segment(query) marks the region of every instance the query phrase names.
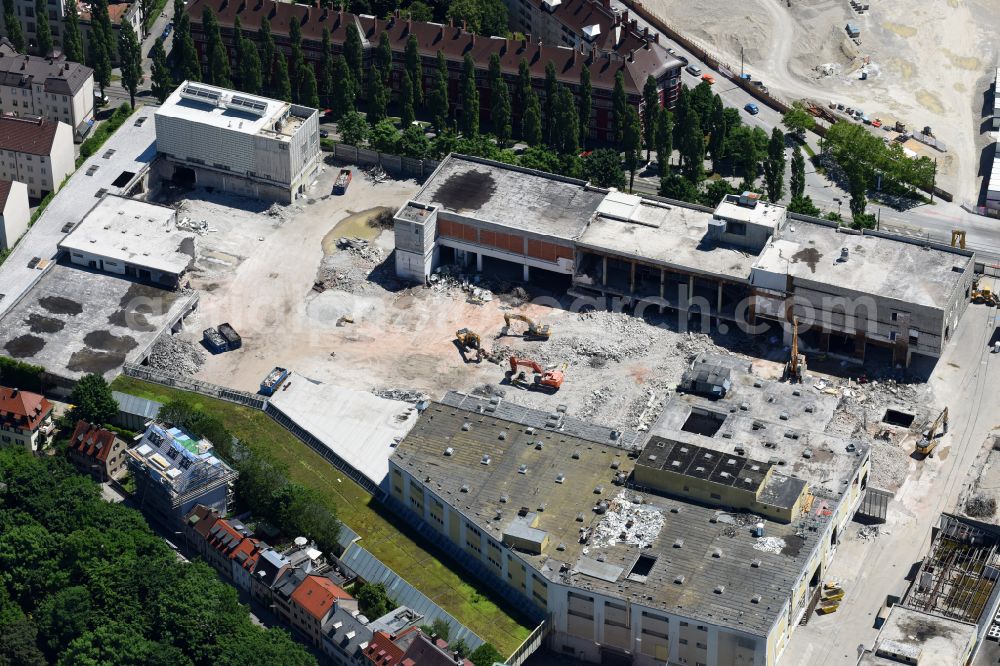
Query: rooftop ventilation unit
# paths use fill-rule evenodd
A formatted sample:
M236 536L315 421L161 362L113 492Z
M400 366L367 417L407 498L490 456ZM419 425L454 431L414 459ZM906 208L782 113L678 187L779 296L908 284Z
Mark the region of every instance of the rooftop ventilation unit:
M454 453L454 448L452 447L447 447L444 452L445 457L446 456L452 456Z
M682 574L678 574L674 579L674 583L680 585L682 585L685 581L685 576Z
M580 459L580 455L579 451L574 451L571 456L572 459L576 460Z
M470 486L467 484L463 484L460 490L460 492L464 493L468 493L470 490Z
M521 474L526 474L527 470L528 469L526 464L522 464L519 466L518 473Z
M721 559L722 555L722 550L719 548L715 548L712 553L712 557L716 559Z
M675 548L679 549L683 547L684 543L684 539L680 537L675 540L673 544L673 548Z
M481 464L485 465L489 465L491 461L491 459L490 455L486 454L484 454L481 459Z
M760 594L754 594L751 599L751 603L758 604L759 604L762 598Z
M562 473L558 473L555 479L555 482L560 484L564 483L565 479L565 475Z
M261 100L254 99L238 95L233 95L231 99L225 103L226 108L251 114L261 118L265 115L267 108L267 103Z
M725 586L723 585L717 585L713 590L715 594L719 595L723 594L725 590Z

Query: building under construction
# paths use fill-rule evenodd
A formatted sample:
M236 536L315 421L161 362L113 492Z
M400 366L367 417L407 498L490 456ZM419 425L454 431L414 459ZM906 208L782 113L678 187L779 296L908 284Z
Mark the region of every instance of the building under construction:
M543 286L591 301L596 308L617 304L641 314L649 309L672 312L703 327L733 322L773 336L779 326L790 343L792 321L799 319L803 348L857 361L874 358L907 366L914 354L937 358L953 335L968 302L974 275L974 252L875 231L855 231L813 218L790 217L784 207L764 202L752 194L727 196L715 209L649 196L640 196L598 188L582 181L453 153L446 158L414 198L399 209L395 218L396 272L401 277L422 282L442 264Z

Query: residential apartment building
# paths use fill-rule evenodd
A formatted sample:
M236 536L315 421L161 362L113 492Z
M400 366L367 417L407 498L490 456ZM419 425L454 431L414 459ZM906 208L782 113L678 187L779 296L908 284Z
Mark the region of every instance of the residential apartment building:
M68 444L68 456L75 466L83 472L89 474L99 483L120 479L127 471L124 452L128 446L113 432L79 419Z
M39 116L68 124L74 131L75 140L81 140L90 131L94 116L94 83L93 70L85 65L68 61L63 56L53 57L43 57L19 54L5 37L0 42L0 114L12 114L18 116Z
M184 184L208 186L247 196L289 203L302 193L318 172L320 159L318 110L264 97L248 95L204 84L184 81L155 113L157 151L164 159L164 177Z
M143 34L143 30L141 9L142 3L137 1L135 2L121 2L108 5L108 12L114 33L113 38L114 47L111 53L112 64L116 66L120 63L117 46L118 42L118 33L123 23L129 24L141 42ZM79 6L79 24L85 54L89 46L89 42L92 32L92 18L89 4L81 2Z
M447 641L429 637L417 627L411 627L398 633L389 633L385 631L375 631L369 644L363 651L367 664L373 666L458 666L472 666L472 662L449 650Z
M153 423L148 428L137 446L127 450L127 465L136 486L134 497L139 509L171 530L179 531L183 529L186 518L197 505L202 504L226 516L232 499L232 487L239 474L215 455L212 443L207 440L194 438L182 430L162 423Z
M23 182L7 180L0 180L0 250L10 248L27 231L30 218L30 208L27 185Z
M314 647L321 647L323 630L338 606L348 610L357 610L357 601L333 580L327 575L306 575L291 596L291 621L293 626L306 636Z
M256 2L231 2L227 0L193 0L187 6L194 40L205 67L207 62L204 32L201 23L204 9L209 6L217 16L223 40L233 59L233 24L239 16L246 37L256 40L262 17L268 17L275 44L289 53L289 22L294 15L301 24L305 59L316 68L320 64L322 31L329 28L334 54L342 53L348 25L356 25L361 35L366 68L370 66L373 51L384 31L388 35L393 53L393 68L389 82L394 92L401 89L406 45L411 35L416 37L423 72L420 83L427 93L436 79L438 50L442 52L447 62L449 81L449 100L455 113L461 114L462 71L464 55L470 54L476 63L481 122L489 123L491 106L488 70L491 54L499 55L504 79L513 87L517 80L520 62L524 60L529 64L534 90L544 97L545 69L550 61L554 64L558 81L578 94L582 68L588 67L591 75L593 107L591 122L591 136L603 140L612 138L612 96L617 72L623 72L629 103L641 110L643 104L642 89L649 75L656 79L662 102L671 104L679 94L681 63L657 44L658 36L639 32L633 23L623 23L624 19L603 19L607 35L579 46L543 43L531 36L518 40L477 36L457 26L414 21L393 17L386 20L327 9L267 0ZM521 105L514 103L514 124L520 123Z
M2 116L0 120L0 179L19 181L27 185L29 198L40 199L59 188L65 179L75 168L75 158L72 128L67 123L40 118L25 118Z
M23 447L35 453L46 446L54 427L52 416L53 405L41 395L19 389L0 386L0 445L5 446L13 445Z
M19 20L25 41L30 51L34 52L37 48L37 2L33 0L12 0L15 17ZM53 42L58 45L62 43L63 29L63 19L65 15L65 4L60 0L46 0L45 5ZM5 21L5 17L0 11L0 21ZM4 24L4 34L9 34L5 22ZM45 56L50 54L39 54Z

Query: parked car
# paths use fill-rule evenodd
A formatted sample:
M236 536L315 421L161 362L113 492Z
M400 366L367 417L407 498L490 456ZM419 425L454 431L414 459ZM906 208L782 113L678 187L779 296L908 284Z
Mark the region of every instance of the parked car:
M162 40L166 40L170 35L173 29L173 22L167 24L162 33Z
M325 129L320 129L319 134L321 138L328 138L329 136L329 131Z
M684 65L688 65L689 63L689 59L685 56L681 54L677 53L679 54L674 54L677 59L681 61Z
M696 65L689 65L685 67L686 71L693 76L701 76L701 68Z
M710 85L714 85L715 81L715 79L713 75L709 74L704 74L701 78L702 80Z
M748 112L751 115L757 115L759 112L759 108L757 104L753 103L749 103L745 105L744 110Z

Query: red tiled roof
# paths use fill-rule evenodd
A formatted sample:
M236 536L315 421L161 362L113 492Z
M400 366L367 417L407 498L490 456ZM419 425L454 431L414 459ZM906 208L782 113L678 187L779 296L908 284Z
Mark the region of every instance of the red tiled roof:
M353 597L327 577L315 575L309 575L303 581L295 590L291 596L292 600L317 620L321 621L333 607L336 599L352 599Z
M41 395L26 391L4 387L0 387L0 424L19 428L34 431L52 411L52 404Z
M192 529L202 537L207 540L210 529L221 519L218 511L204 505L198 504L185 518L187 524L193 516L198 518Z
M374 633L373 637L368 646L364 651L364 655L368 658L371 663L377 666L395 666L400 663L403 658L404 651L395 644L389 634L383 631L379 631Z
M252 571L259 557L260 552L259 545L259 540L251 537L245 537L229 554L229 558L237 561L240 566L247 570ZM244 552L247 556L240 561L239 555Z
M648 75L661 76L673 61L661 47L631 37L612 49L603 51L592 58L572 48L531 43L526 40L497 39L475 35L459 27L393 18L388 20L271 0L190 0L187 9L197 41L205 8L210 6L222 28L232 28L238 15L245 35L255 39L263 17L268 17L272 35L288 37L291 17L298 17L309 59L309 41L318 49L324 28L331 30L331 43L336 47L345 43L347 24L358 25L362 39L376 45L382 32L388 33L394 53L403 53L410 34L417 36L419 53L425 58L433 58L440 49L450 61L462 60L468 52L481 69L486 67L493 52L500 56L502 70L512 76L517 73L521 59L527 60L534 78L544 78L545 65L552 60L560 82L577 85L585 63L590 67L592 84L595 88L611 90L618 70L624 70L626 89L634 94L640 93Z
M35 119L20 117L0 116L0 149L37 155L50 155L54 139L59 123L41 118Z
M105 463L109 453L112 449L116 437L115 433L104 429L83 420L79 420L76 426L70 442L71 447L85 456Z

